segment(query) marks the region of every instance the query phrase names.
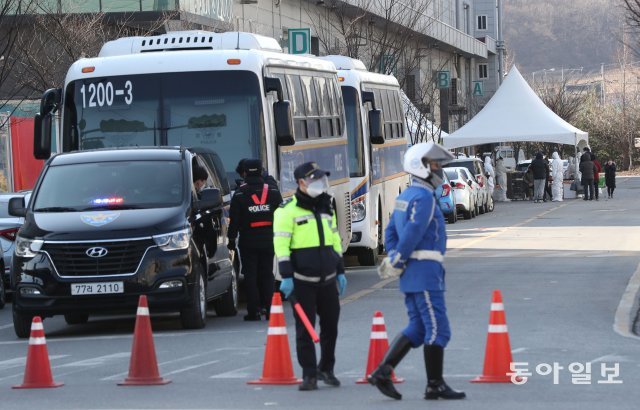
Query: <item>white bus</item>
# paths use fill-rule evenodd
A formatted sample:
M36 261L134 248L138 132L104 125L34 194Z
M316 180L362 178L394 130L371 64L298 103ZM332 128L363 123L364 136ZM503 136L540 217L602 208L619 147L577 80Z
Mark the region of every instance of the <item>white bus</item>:
M409 177L403 170L403 156L408 147L407 130L398 81L393 76L369 72L361 61L343 56L330 56L322 58L333 62L338 69L338 75L344 101L349 141L348 145L352 215L352 236L350 252L356 254L361 265L370 266L376 264L377 256L383 249L383 233L393 209L396 196L409 184Z
M246 158L260 158L268 171L278 179L284 197L291 196L297 187L292 170L305 161L314 161L329 171L345 251L351 239L351 204L344 109L334 64L314 57L283 54L278 42L271 38L240 32L217 33L198 31L185 31L149 37L127 37L105 43L98 57L78 60L69 68L63 90L48 90L43 97L40 115L36 116L36 143L34 153L38 158L49 158L51 150L51 115L59 106L60 126L58 146L63 151L120 146L171 146L200 147L215 151L222 160L233 189L237 175L234 171L239 160Z

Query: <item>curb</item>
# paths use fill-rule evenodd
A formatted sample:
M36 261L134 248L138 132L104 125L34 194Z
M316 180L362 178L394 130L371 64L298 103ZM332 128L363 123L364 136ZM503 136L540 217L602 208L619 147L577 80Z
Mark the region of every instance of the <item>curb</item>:
M640 307L639 295L640 291L640 263L630 279L621 299L615 314L615 318L613 326L614 331L620 335L626 337L638 339L640 340L640 336L634 333L634 326L638 318Z

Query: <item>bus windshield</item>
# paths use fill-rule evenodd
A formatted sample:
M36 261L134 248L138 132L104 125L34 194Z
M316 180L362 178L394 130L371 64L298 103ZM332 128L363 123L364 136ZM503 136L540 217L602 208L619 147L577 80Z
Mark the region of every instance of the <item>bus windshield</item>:
M263 158L264 148L264 129L261 100L261 92L257 75L249 71L212 71L208 72L186 72L128 75L91 78L70 82L66 91L63 124L63 147L64 151L112 147L160 145L209 148L218 154L231 177L238 161L243 158Z
M355 88L347 86L341 86L345 108L347 135L348 133L348 153L350 177L361 177L365 175L364 162L364 157L361 115L360 106L360 102L357 90Z

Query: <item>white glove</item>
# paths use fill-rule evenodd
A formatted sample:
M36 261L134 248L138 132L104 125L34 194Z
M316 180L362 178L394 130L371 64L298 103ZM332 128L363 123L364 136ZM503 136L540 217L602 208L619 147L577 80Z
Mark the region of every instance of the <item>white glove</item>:
M385 279L396 278L402 275L404 269L394 268L389 257L387 255L382 261L377 270L378 274L381 279Z

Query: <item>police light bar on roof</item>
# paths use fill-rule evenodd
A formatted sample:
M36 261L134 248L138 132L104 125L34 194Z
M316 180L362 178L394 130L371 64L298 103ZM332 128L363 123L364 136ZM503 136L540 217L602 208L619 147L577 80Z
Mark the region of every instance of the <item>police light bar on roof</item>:
M241 32L230 32L220 33L195 30L191 31L184 31L172 32L157 36L141 37L126 37L104 43L98 57L104 57L152 52L178 50L210 49L215 50L261 50L281 53L282 49L276 39L251 33Z
M93 200L91 204L98 205L105 205L122 204L123 202L123 198L121 197L110 197L106 198L98 198Z

